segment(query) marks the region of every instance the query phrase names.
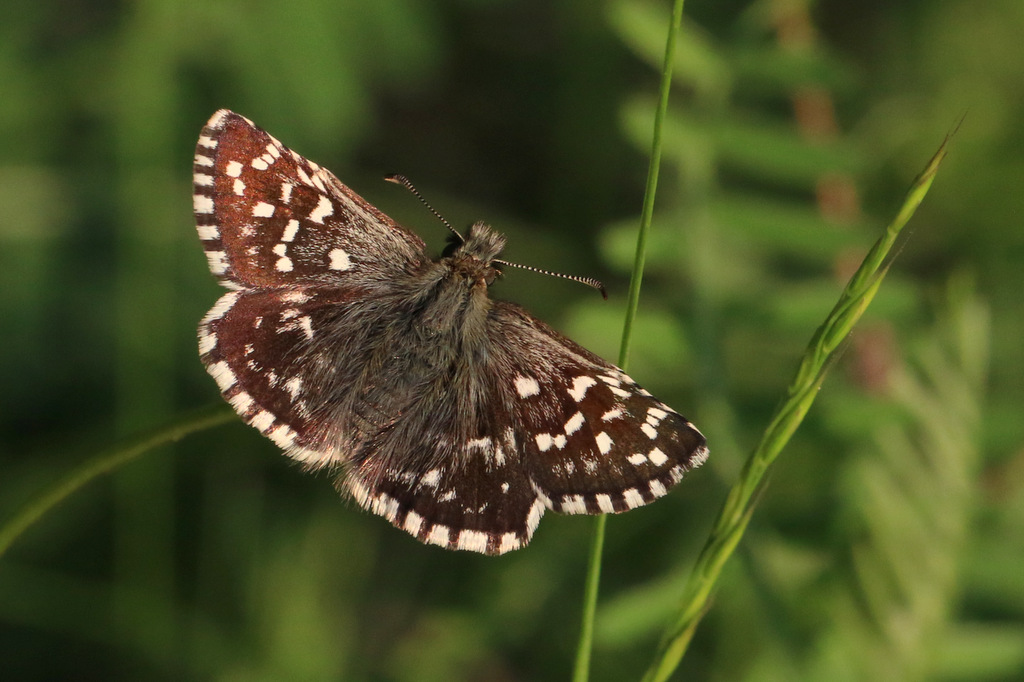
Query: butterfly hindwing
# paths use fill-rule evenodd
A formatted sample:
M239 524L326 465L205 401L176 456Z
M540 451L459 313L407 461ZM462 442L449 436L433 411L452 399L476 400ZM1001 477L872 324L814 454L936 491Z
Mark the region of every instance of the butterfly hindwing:
M571 514L616 513L636 508L666 494L688 471L702 463L708 454L703 436L687 420L640 388L625 373L564 337L512 304L495 302L486 332L471 351L453 358L438 374L446 379L418 394L403 390L413 401L403 406L401 429L387 429L364 449L339 483L362 505L427 543L499 554L528 544L545 509Z
M314 469L338 463L342 456L318 426L317 392L310 389L311 340L325 329L325 320L340 306L351 305L354 295L349 289L297 287L233 291L223 295L202 321L199 328L200 357L225 398L243 419L273 441L291 457Z
M688 471L700 465L708 455L704 436L687 420L639 386L620 369L588 351L512 304L498 303L501 312L493 338L518 340L506 348L514 392L513 419L522 435L524 456L534 485L548 508L563 513L578 514L613 513L633 509L662 496Z

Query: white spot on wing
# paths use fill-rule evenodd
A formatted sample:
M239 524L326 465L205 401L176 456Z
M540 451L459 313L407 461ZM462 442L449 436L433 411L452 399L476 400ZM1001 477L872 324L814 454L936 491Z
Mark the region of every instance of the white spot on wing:
M655 479L650 481L649 486L651 492L654 497L660 497L664 496L668 492L664 485L659 481L659 480Z
M503 534L501 540L498 551L500 553L505 553L519 548L521 544L516 533L512 532Z
M311 296L302 290L288 290L280 295L280 302L287 303L302 304L310 300Z
M219 238L219 232L216 225L197 225L197 229L200 240L214 240Z
M212 322L221 319L234 304L238 299L240 295L236 292L230 292L223 295L210 310L203 319L202 324L207 325Z
M434 524L424 541L428 544L432 544L445 547L449 545L450 529L446 526L442 524Z
M228 109L220 109L208 120L206 127L216 130L220 128L224 123L226 118L230 112Z
M283 449L287 449L292 446L298 434L286 424L280 424L267 434L267 435L273 442Z
M623 492L623 497L626 504L631 510L645 504L645 501L636 488L629 488Z
M544 452L550 449L553 443L552 435L545 433L540 433L535 436L535 440L538 447L541 452Z
M636 453L627 457L627 461L636 466L639 466L647 462L647 457L640 453Z
M291 219L287 224L282 237L282 242L289 242L293 241L299 229L299 221L296 219Z
M242 391L231 397L228 401L238 414L245 415L253 405L254 401L248 393Z
M214 165L213 159L204 155L196 154L194 158L194 164L206 167L210 167Z
M649 424L645 422L640 427L643 432L652 440L657 438L658 434L657 430Z
M670 459L660 449L656 447L648 455L648 457L653 464L657 466L661 466Z
M581 402L586 394L587 389L597 383L593 377L584 375L575 378L573 382L573 387L568 390L569 395L577 402Z
M221 251L205 251L209 268L214 275L223 275L228 270L228 264L225 252Z
M409 511L403 523L403 528L409 533L417 537L423 525L423 517L414 511Z
M397 516L399 504L397 500L381 492L373 502L373 511L393 522Z
M260 410L250 419L249 424L256 428L262 432L266 432L274 423L275 419L273 415L265 410Z
M599 509L605 513L614 513L615 510L609 495L605 494L598 494L595 498Z
M233 191L235 195L240 196L245 196L246 187L245 183L240 179L236 179L233 184Z
M585 421L585 420L581 412L577 411L565 424L564 427L565 435L570 436L581 429Z
M350 478L347 482L351 493L356 502L363 508L367 508L369 500L368 497L368 492L365 487L358 481Z
M204 355L209 352L215 347L217 342L216 335L207 331L205 327L200 330L199 339L199 351L200 355Z
M563 497L561 508L561 512L569 514L586 514L587 512L586 504L582 495L567 495Z
M544 512L545 502L538 498L534 503L527 518L527 525L528 535L532 533L536 528Z
M291 194L294 186L288 182L282 182L281 202L284 204L288 204L290 200Z
M236 161L231 161L226 165L225 169L225 173L227 176L236 178L241 176L242 171L243 167L241 163Z
M273 216L275 208L272 204L260 201L252 208L252 215L255 217L259 217L268 218Z
M601 432L594 438L602 455L603 454L607 454L612 448L613 442L609 435L605 432Z
M199 173L194 173L193 178L196 185L207 187L212 186L214 182L213 176L207 174Z
M309 215L309 220L322 224L325 217L332 215L334 211L333 205L329 199L325 196L320 196L318 204Z
M292 445L286 449L286 455L291 458L304 464L308 469L317 469L328 465L338 460L337 452L333 448L323 451L319 451Z
M329 265L330 269L340 271L348 270L351 266L351 264L348 253L344 250L340 248L334 248L329 253Z
M194 213L206 214L210 214L214 212L214 206L213 199L209 196L198 194L193 195Z
M459 533L457 547L461 550L468 550L482 553L486 552L488 540L488 535L484 532L472 530L464 530Z
M517 376L515 380L515 385L518 395L522 398L527 398L536 395L540 393L540 388L538 382L531 377Z
M280 257L275 264L276 270L283 272L289 272L293 270L293 264L290 258L286 257Z
M296 400L302 388L302 379L299 377L295 377L285 382L284 386L286 391L290 394L292 401Z
M656 407L652 407L648 409L648 416L646 421L654 426L655 426L669 414L666 411Z
M327 192L326 187L323 181L322 173L320 171L320 167L311 161L310 164L317 170L312 177L313 186L322 192Z
M437 487L440 481L440 477L441 473L439 469L432 469L423 475L419 483L420 485L435 488Z
M249 165L256 169L262 171L266 170L269 167L266 161L262 157L253 158Z

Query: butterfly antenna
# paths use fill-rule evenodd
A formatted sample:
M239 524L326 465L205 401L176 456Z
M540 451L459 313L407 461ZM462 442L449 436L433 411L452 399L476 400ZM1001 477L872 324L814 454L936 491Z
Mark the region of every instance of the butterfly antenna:
M607 293L603 284L598 279L563 274L529 266L496 259L492 262L503 265L522 269L538 273L582 283L598 290L606 301ZM436 210L427 202L408 178L400 174L392 174L385 177L386 181L403 186L409 191L464 244L465 240L459 232Z
M519 264L503 260L496 259L492 262L503 265L522 269L546 275L578 282L586 285L598 290L606 301L608 297L606 290L602 282L594 278L584 277L564 274L526 265Z
M385 180L402 186L412 193L425 207L449 229L461 242L465 243L463 236L452 226L448 220L444 217L428 203L408 178L400 174L392 174L385 177Z

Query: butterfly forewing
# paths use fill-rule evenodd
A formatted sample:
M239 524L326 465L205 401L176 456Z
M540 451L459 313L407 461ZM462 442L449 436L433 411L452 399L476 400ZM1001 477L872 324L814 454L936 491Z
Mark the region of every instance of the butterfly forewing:
M194 159L194 215L211 271L228 286L261 287L308 283L334 284L388 279L424 263L423 242L343 185L333 174L297 154L240 115L222 109L211 118L200 137Z
M461 247L437 262L426 258L422 241L360 198L326 170L296 154L240 115L221 110L210 119L200 138L194 162L194 204L197 227L211 270L229 290L205 316L199 327L200 356L224 396L243 419L309 468L327 468L336 474L336 486L361 505L427 544L497 555L527 545L546 509L569 514L614 513L636 508L661 496L708 456L704 438L691 423L638 386L620 370L562 336L516 305L489 300L486 288L498 274L491 265L505 240L485 225L475 224Z

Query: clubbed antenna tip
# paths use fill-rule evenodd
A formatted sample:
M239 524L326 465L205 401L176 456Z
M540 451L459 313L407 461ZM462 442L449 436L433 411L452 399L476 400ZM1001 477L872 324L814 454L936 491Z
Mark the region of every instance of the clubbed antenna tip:
M578 282L586 285L598 290L601 294L604 300L608 299L607 292L602 282L594 278L584 277L564 274L530 266L515 263L503 260L495 260L494 262L499 264L522 269L546 275Z
M386 175L384 179L389 182L403 186L409 191L437 218L464 244L465 240L459 232L437 211L430 205L407 177L399 174Z

